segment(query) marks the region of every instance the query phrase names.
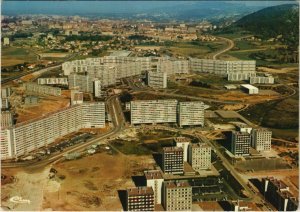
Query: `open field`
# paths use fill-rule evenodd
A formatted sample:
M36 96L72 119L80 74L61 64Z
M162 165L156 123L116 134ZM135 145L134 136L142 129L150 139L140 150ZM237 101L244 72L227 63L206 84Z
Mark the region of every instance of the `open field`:
M217 51L220 49L224 48L226 44L222 41L211 42L191 41L193 42L178 42L171 46L165 48L168 50L173 54L186 57L205 58L207 57L207 54Z
M12 47L3 47L2 49L1 62L1 66L11 66L19 64L24 64L22 63L26 62L30 63L35 62L38 60L38 56L29 50L24 48Z
M123 209L119 199L118 190L134 186L131 176L139 174L140 176L143 170L149 168L153 168L154 162L151 156L136 156L112 155L105 152L99 153L76 160L70 161L60 162L52 166L57 172L53 178L49 179L50 165L44 169L32 172L29 168L2 170L6 175L16 177L16 181L9 184L3 185L1 187L2 194L1 198L3 207L10 207L11 209L23 211L28 210L58 210L62 211L71 210L73 211L78 210L87 211L92 210L96 211L99 210L106 211L110 210L119 211ZM13 196L20 196L24 199L29 199L32 204L14 204L8 200Z

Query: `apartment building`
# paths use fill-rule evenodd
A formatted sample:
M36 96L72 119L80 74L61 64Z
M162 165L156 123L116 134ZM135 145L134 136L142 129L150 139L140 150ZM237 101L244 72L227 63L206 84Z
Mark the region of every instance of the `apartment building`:
M189 163L195 171L200 172L203 170L206 170L211 168L211 147L208 145L204 143L191 143L189 146L189 156L188 161Z
M186 137L176 137L175 136L174 141L176 145L176 147L181 147L183 149L184 161L185 162L189 161L188 160L188 148L191 141L192 140Z
M256 76L256 73L254 72L244 72L246 73L240 72L234 72L232 73L228 73L227 76L227 80L230 81L239 81L248 80Z
M1 155L1 159L6 158L4 159L18 157L27 154L32 151L47 145L53 142L58 138L78 130L82 128L99 127L101 128L105 126L105 106L104 102L94 102L92 103L84 103L79 105L75 105L47 115L39 118L17 124L10 128L4 129L7 130L5 138L1 142L6 150L10 146L12 146L13 151L7 151L8 155Z
M7 98L11 96L12 92L11 88L9 87L4 87L6 88L1 88L1 98Z
M172 100L141 100L131 101L131 106L130 104L131 112L131 124L142 124L149 123L153 124L158 123L176 123L177 100L176 100L170 99Z
M262 152L265 151L271 151L271 145L272 135L272 131L266 129L260 128L258 129L252 129L251 135L251 146L258 151Z
M23 86L26 92L35 93L41 95L46 95L61 96L61 89L56 87L53 87L44 85L40 85L36 83L30 82L26 82L28 83L24 83Z
M83 102L83 92L81 92L77 90L71 90L71 105L73 105L82 104Z
M164 182L163 185L163 200L162 204L166 211L191 211L192 207L192 187L186 182Z
M133 187L135 188L130 188L126 190L126 211L154 211L154 192L152 188L153 187Z
M10 105L8 98L0 98L0 108L3 109L7 109L11 106Z
M161 204L162 196L162 185L164 180L162 175L161 171L157 170L150 170L148 171L144 171L144 176L146 180L146 186L148 187L152 187L154 194L155 204Z
M268 178L263 178L262 181L263 188L262 192L267 200L279 211L296 211L298 208L299 203L296 197L295 197L289 192L289 188L283 181L275 179L274 177L266 177Z
M252 76L254 77L250 77L250 84L274 84L274 77L270 76Z
M184 126L193 126L197 125L200 126L204 126L204 103L202 102L197 101L194 101L190 102L179 102L179 106L178 108L179 112L178 117L179 115L178 122L181 127Z
M160 72L148 71L147 74L147 85L153 88L158 88L156 89L163 88L167 88L167 73L165 72Z
M162 169L164 173L171 174L183 174L184 168L184 162L183 149L180 147L165 147L163 148L162 159Z
M229 134L230 149L228 150L232 151L230 152L237 156L244 156L249 155L250 146L251 140L251 134L250 134L246 132L231 131L230 136Z
M191 58L189 59L190 63L190 70L194 72L202 72L215 74L220 75L226 75L230 73L247 73L252 74L250 73L255 73L256 69L256 61L225 61L221 60L203 59Z
M75 74L73 73L68 76L69 85L69 89L78 89L80 91L84 92L88 92L92 93L93 91L93 80L90 76L86 75Z
M9 111L1 111L1 128L7 128L13 126L14 122L13 124L13 116L11 112Z
M68 78L38 78L38 84L41 85L68 85Z

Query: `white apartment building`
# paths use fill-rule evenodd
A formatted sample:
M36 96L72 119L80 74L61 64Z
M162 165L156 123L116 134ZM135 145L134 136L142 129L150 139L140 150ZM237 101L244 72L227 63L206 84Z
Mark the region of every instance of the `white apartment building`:
M148 71L147 74L147 82L148 86L152 87L153 88L167 88L167 73L165 72L160 72Z
M178 137L174 138L174 141L176 145L176 147L181 147L183 150L184 162L187 162L188 160L188 148L191 140L189 138L185 137Z
M274 84L274 77L270 76L266 77L261 76L258 76L254 77L250 77L250 84Z
M178 106L179 115L178 122L181 127L184 126L188 126L197 125L204 126L204 103L202 102L196 101L193 101L189 102L179 102L179 108Z
M73 105L82 104L83 102L83 92L81 92L77 90L71 90L71 105Z
M141 100L131 101L131 124L144 124L149 123L153 124L158 123L176 123L177 100L169 99L171 100Z
M163 199L162 204L165 210L168 211L191 211L192 207L192 187L186 182L164 182L163 185Z
M38 78L38 84L41 85L68 85L68 78Z
M78 130L81 128L98 127L105 127L105 106L103 102L94 102L92 103L84 103L79 105L75 105L39 118L17 124L10 128L4 130L5 135L3 139L1 139L1 151L2 153L2 148L7 149L12 146L12 151L5 151L8 153L1 155L1 160L4 159L18 157L26 154L41 147L45 146L53 142L58 138L65 135Z
M12 126L13 124L13 116L11 112L9 111L1 111L1 128L7 128Z
M69 89L78 89L80 91L84 92L88 92L92 93L93 91L93 79L89 76L87 75L71 74L68 77L69 85Z
M189 159L188 161L194 170L198 172L201 172L201 170L206 170L211 168L211 147L208 145L204 143L191 143L189 146Z
M164 181L161 171L157 170L150 170L148 171L144 171L144 175L146 180L146 186L148 187L152 187L152 188L154 192L154 196L155 204L161 204L162 196L162 185Z
M265 151L271 151L271 147L272 131L266 129L260 128L258 129L252 129L251 135L252 133L251 142L251 146L258 151L262 152Z
M28 83L24 83L23 86L25 90L26 91L31 93L35 93L41 95L46 95L61 96L61 90L60 88L43 85L40 85L36 83L30 82L26 82Z
M202 72L215 74L220 75L226 75L229 73L255 73L256 69L256 61L225 61L221 60L203 59L191 58L189 59L190 63L190 70L194 72Z
M227 76L227 80L230 81L238 81L249 80L251 78L256 76L256 73L254 72L245 72L247 73L239 72L235 73L235 72L233 73L228 73Z

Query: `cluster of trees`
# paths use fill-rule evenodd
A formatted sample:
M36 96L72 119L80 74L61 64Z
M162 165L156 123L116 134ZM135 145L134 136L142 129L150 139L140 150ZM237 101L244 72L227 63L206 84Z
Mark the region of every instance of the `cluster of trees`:
M70 35L72 36L67 36L65 39L65 41L108 41L112 39L113 37L109 35Z
M289 49L282 48L278 48L274 53L258 52L252 53L248 56L251 58L257 60L264 60L273 59L277 61L279 63L297 63L299 62L298 51L288 48Z
M150 40L153 38L144 35L140 35L136 34L134 35L132 35L128 36L128 39L131 40Z
M211 85L207 84L209 83L202 82L198 80L193 80L193 81L189 83L189 85L194 86L207 88L211 88Z

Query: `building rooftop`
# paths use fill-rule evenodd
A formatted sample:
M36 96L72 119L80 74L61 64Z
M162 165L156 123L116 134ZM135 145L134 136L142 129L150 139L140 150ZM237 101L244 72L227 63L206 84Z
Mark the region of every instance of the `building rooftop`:
M138 187L130 188L126 190L128 195L129 196L133 196L148 195L154 194L154 192L152 188L153 187L148 187L144 186L142 187Z
M183 152L183 148L181 147L164 147L163 150L163 152Z
M166 189L167 188L178 188L191 187L188 182L165 182Z
M258 89L258 88L252 85L248 84L242 84L241 86L248 89Z
M191 140L191 139L187 137L181 137L183 136L179 137L175 137L174 140L176 143L190 142Z
M157 170L150 170L148 171L144 171L144 175L147 180L154 179L163 179L163 177L161 171Z

